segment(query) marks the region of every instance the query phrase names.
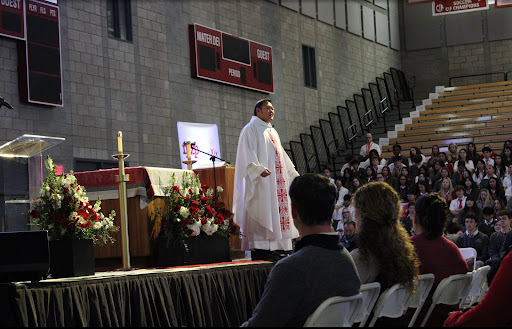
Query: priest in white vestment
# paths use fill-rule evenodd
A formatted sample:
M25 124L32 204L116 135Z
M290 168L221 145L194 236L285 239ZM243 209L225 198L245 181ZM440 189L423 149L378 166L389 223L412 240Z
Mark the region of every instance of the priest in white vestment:
M292 250L292 239L298 238L298 231L293 223L288 190L293 179L299 175L287 154L283 149L278 133L273 127L271 123L274 117L274 109L270 100L264 99L257 102L252 119L241 131L236 157L233 205L234 221L241 229L242 235L242 250L252 250L257 249L274 251L279 250L288 251Z

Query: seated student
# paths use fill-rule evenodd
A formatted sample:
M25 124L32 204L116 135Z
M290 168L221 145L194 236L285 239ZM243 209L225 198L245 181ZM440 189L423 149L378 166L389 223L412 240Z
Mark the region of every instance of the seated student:
M343 198L343 203L341 208L342 210L347 209L350 213L351 218L354 219L355 209L353 205L351 204L352 198L350 193L346 194L345 194ZM342 211L342 215L343 217L343 213Z
M344 177L344 174L346 169L351 167L351 162L354 158L354 155L352 154L346 154L345 157L345 163L342 167L340 171L342 177Z
M512 163L512 148L508 146L505 146L501 155L503 161L507 167Z
M496 180L501 186L501 181L495 173L495 169L494 166L490 165L487 165L486 168L486 174L483 178L480 183L480 189L487 188L488 190L489 186L489 180L492 178L496 179Z
M337 200L333 214L333 227L336 228L339 221L342 220L342 213L341 209L343 206L344 199L345 195L350 194L349 190L342 185L340 177L337 177L335 183L336 183L337 193ZM350 200L350 195L349 198Z
M453 163L448 162L447 159L446 154L444 152L440 152L439 155L439 160L443 162L445 167L449 168L450 174L453 174L454 169L453 168Z
M488 258L488 253L489 237L485 234L478 231L477 227L478 221L477 223L478 218L475 214L470 212L466 214L465 222L466 228L466 232L460 236L456 241L456 245L460 248L464 248L471 247L475 249L477 253L476 264L476 268L480 268ZM473 258L465 260L468 264L468 268L473 268Z
M432 192L431 194L421 197L416 204L416 212L413 221L413 227L416 234L410 238L420 259L420 274L432 273L435 277L434 284L425 305L423 305L423 312L425 315L431 303L431 297L440 281L452 275L459 274L463 274L468 271L468 267L457 246L451 241L442 236L446 223L445 219L448 209L445 201ZM430 316L427 326L441 326L450 311L458 310L458 305L454 306L439 305L434 308L434 313ZM419 319L423 319L424 315L420 314Z
M494 219L495 214L494 209L491 207L484 207L482 211L483 216L483 220L479 221L478 228L479 231L489 236L493 233L494 233L494 225L496 221L495 217Z
M469 173L466 168L465 166L465 162L463 161L457 161L458 167L459 168L455 171L454 172L452 176L452 180L454 185L463 185L463 184L465 177L467 177Z
M363 180L363 184L369 183L369 182L377 180L376 179L376 174L373 168L374 167L367 167L365 170L366 174L365 178Z
M440 191L441 187L442 181L444 178L449 178L450 180L451 181L449 168L448 170L447 166L440 169L441 177L441 178L435 182L432 182L433 186L433 191L437 192ZM452 180L452 184L453 186L453 182Z
M400 156L401 158L401 162L405 164L406 162L407 164L407 157L403 156L401 153L402 148L399 144L395 143L392 148L393 156L387 160L387 162L388 164L393 163L393 157L396 156Z
M473 162L476 167L476 163L480 160L480 155L477 151L476 146L474 142L469 142L467 148L467 155L469 160L470 158Z
M419 197L429 194L429 188L425 181L419 181L416 185L415 190L415 194L417 199L419 199Z
M464 194L464 187L460 185L457 185L454 190L456 194L457 198L453 199L450 204L449 209L454 218L458 218L459 212L462 211L465 206L466 198Z
M387 183L391 186L394 186L395 184L395 180L393 176L391 175L391 171L388 166L384 166L382 169L382 172L381 172L386 183Z
M510 187L512 187L512 163L509 163L507 167L507 173L505 176L502 181L503 188L506 190ZM508 198L507 199L508 201Z
M482 212L480 208L476 205L474 197L470 195L466 197L465 207L464 207L462 211L459 211L458 215L458 219L457 223L459 224L460 230L464 231L465 229L465 216L468 212L472 212L475 213L478 218L479 222L482 221Z
M401 175L401 171L403 167L406 167L406 165L401 162L401 158L400 156L396 156L394 157L393 158L393 163L392 163L388 165L390 171L390 175L395 178L397 178Z
M410 151L410 155L408 159L408 162L406 162L408 165L410 167L416 164L418 167L422 165L427 163L427 161L425 157L422 153L420 149L417 147L411 147ZM419 157L420 158L416 157L417 159L416 160L414 159L415 155L419 155ZM418 158L419 160L419 162L417 162Z
M496 154L492 150L489 146L489 144L484 144L484 146L482 149L481 160L485 163L486 167L488 165L494 165L494 161L493 159Z
M431 149L431 155L426 164L429 169L429 171L430 173L432 168L433 169L435 164L439 159L439 146L437 145L433 145Z
M413 219L415 215L415 202L410 202L407 206L407 210L404 210L404 213L406 213L406 216L400 219L402 225L403 225L407 232L409 236L412 236L414 231L413 230Z
M363 180L358 177L354 177L352 181L352 185L349 189L350 193L353 194L357 191L357 189L363 185Z
M353 197L354 201L356 224L359 236L359 248L353 250L351 254L357 267L362 283L367 283L376 281L380 283L382 291L397 283L401 283L409 289L414 289L414 281L417 277L419 264L417 256L405 230L399 222L401 209L399 195L387 183L377 182L372 182L361 187ZM390 259L395 260L390 263Z
M352 173L352 169L349 167L343 171L343 175L341 178L343 187L348 188L352 183L353 176Z
M505 209L505 207L501 199L497 199L493 201L494 206L493 211L494 209L494 218L497 219L498 217L498 212Z
M356 209L356 223L359 247L351 252L362 283L379 282L381 286L381 292L398 283L405 287L410 291L414 290L419 268L419 261L406 231L398 221L401 210L399 197L395 190L386 183L378 182L372 182L361 187L354 196L354 205ZM401 324L401 319L380 318L375 325L395 326Z
M459 152L458 159L454 164L454 171L458 171L458 166L460 161L464 162L466 169L468 169L472 174L474 171L474 164L473 160L468 157L467 150L465 149L460 149Z
M355 249L358 248L358 236L356 232L355 222L351 220L347 220L343 225L343 228L344 234L341 238L340 241L346 249L350 252Z
M323 171L323 175L328 178L330 182L334 185L335 185L335 181L332 177L331 171L329 167L324 167Z
M446 155L446 158L449 163L453 164L458 160L457 147L457 146L454 142L450 143L448 147L448 151Z
M371 151L370 149L369 157L363 162L362 162L360 166L364 169L365 169L368 167L373 165L371 161L372 161L372 158L377 157L378 161L378 165L383 166L385 166L387 162L386 161L385 159L381 158L377 150L373 149Z
M473 181L474 181L479 187L481 183L486 174L487 169L485 164L482 160L478 160L475 171L472 176Z
M291 184L289 192L293 222L300 234L300 238L295 244L294 253L278 261L269 274L261 299L254 310L251 318L241 326L258 327L268 326L279 327L289 326L302 327L310 314L326 299L333 296L351 296L359 293L360 281L354 263L347 250L340 244L338 235L331 226L331 221L336 195L335 187L328 182L327 178L314 174L306 174L295 178Z
M376 156L372 156L370 159L370 163L371 163L370 167L371 167L374 169L375 173L381 173L384 165L380 164L379 158Z
M505 194L503 188L496 178L492 177L488 180L489 184L488 188L490 197L494 200L499 200L502 202L506 201Z
M406 202L408 198L407 196L409 193L409 187L407 183L407 177L404 175L400 175L397 181L398 183L395 187L395 189L398 194L400 198L401 202Z
M475 199L477 199L479 195L479 189L471 177L471 176L464 178L464 184L463 184L465 191L464 189L464 193L466 196L470 196L470 195Z
M494 166L495 170L495 174L497 175L499 179L503 181L507 174L508 176L507 167L503 161L501 155L496 155L494 159L495 163Z
M351 162L351 172L352 178L356 177L360 178L364 178L366 174L364 169L360 167L360 162L358 159L354 158Z
M501 226L500 230L491 234L490 238L489 247L489 259L486 263L486 266L490 260L494 260L500 258L500 254L501 248L504 242L505 242L505 238L506 234L510 231L511 227L511 215L509 211L505 210L501 210L498 214L498 221Z
M444 322L444 327L508 327L512 326L512 318L510 315L510 309L509 298L512 294L512 285L509 283L512 276L512 253L508 253L502 260L494 278L491 282L488 290L483 299L477 305L466 311L460 311L452 312Z
M489 190L487 189L481 189L479 195L478 199L476 201L477 206L481 209L482 209L485 207L491 207L492 209L493 205L492 199L490 196Z
M451 179L448 177L446 177L441 180L442 184L441 185L441 189L436 193L443 198L444 198L448 205L449 204L450 204L452 200L456 197L453 188Z

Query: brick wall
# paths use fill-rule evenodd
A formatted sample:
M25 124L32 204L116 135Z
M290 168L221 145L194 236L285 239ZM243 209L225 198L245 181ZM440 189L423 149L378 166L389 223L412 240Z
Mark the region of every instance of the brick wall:
M234 163L238 138L241 129L250 119L255 101L268 95L262 93L204 80L192 79L190 75L188 24L197 23L272 46L274 55L274 94L270 95L276 109L275 125L286 147L290 140L299 140L300 133L309 131L309 126L316 123L348 98L391 67L400 68L400 53L279 5L271 1L204 1L194 0L152 1L132 0L133 43L107 37L106 1L93 0L89 1L64 1L60 3L64 107L54 107L20 104L17 88L17 53L15 40L0 36L0 92L15 105L15 111L0 110L0 144L26 133L65 137L67 141L47 152L59 163L65 165L65 171L73 170L73 158L112 160L111 154L116 153L116 132L122 129L125 152L130 153L129 166L143 166L180 167L176 121L218 124L222 156ZM316 47L318 89L303 87L301 44Z

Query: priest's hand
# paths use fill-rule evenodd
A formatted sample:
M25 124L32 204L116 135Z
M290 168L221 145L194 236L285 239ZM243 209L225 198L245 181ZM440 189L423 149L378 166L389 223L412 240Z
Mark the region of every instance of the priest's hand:
M270 175L271 173L272 172L268 169L266 169L259 175L262 177L266 177Z

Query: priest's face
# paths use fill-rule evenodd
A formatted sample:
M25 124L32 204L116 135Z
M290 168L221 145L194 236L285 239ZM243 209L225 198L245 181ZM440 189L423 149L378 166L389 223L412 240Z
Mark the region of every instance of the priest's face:
M268 123L272 122L274 117L274 109L273 105L269 102L266 102L262 104L261 109L257 107L257 116L262 120Z

